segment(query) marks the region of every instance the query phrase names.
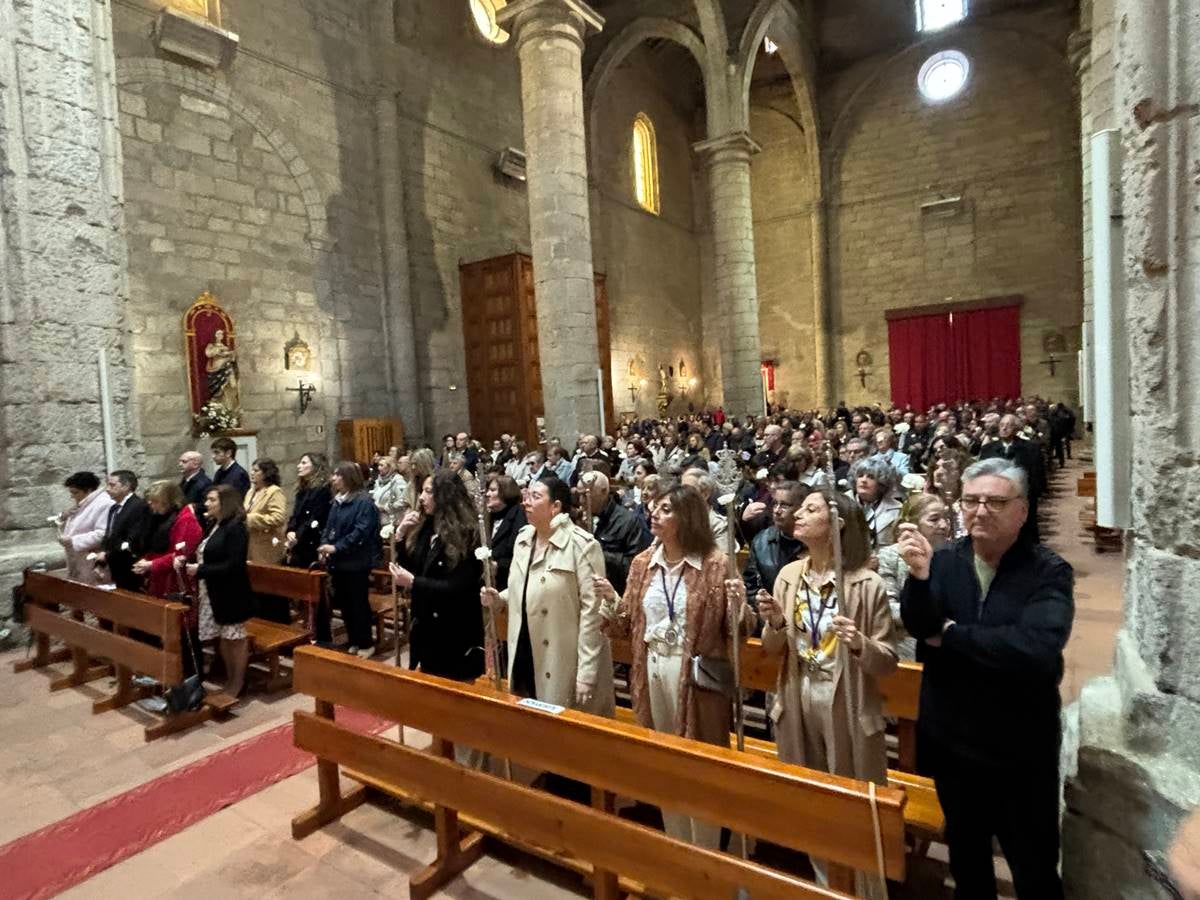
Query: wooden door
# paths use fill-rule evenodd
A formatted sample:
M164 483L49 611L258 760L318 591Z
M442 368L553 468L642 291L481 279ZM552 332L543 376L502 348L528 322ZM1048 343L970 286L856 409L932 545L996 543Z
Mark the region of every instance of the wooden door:
M526 394L527 375L524 370L519 297L519 273L512 255L460 266L460 275L468 397L471 431L482 440L488 441L505 432L527 435L528 401Z

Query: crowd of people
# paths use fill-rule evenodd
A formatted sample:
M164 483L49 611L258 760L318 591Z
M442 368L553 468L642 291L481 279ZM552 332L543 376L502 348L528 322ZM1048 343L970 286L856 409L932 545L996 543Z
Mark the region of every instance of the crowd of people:
M409 665L431 674L470 682L486 669L485 614L507 608L507 686L518 695L611 717L615 702L610 638L632 639L629 696L638 721L649 728L727 746L733 715L730 648L734 636L759 632L765 651L779 661L778 684L766 701L781 759L837 774L886 784L885 724L878 680L907 658L925 662L919 728L921 766L934 777L946 816L952 869L962 897L994 897L990 840L999 837L1020 896L1061 897L1057 873L1058 682L1073 610L1071 568L1038 541L1037 510L1051 468L1069 457L1076 423L1068 407L1035 399L938 406L927 411L869 408L798 412L777 409L762 417L727 419L722 411L667 420L626 421L611 436L582 435L574 448L551 438L533 448L504 434L486 447L466 432L445 436L440 450L392 448L366 463L330 461L318 451L300 457L290 515L277 462L260 458L245 472L228 437L213 441L211 480L198 452L181 454L179 481L156 481L141 500L133 472L73 474L66 482L74 506L58 520L70 577L161 595L177 592L195 597L193 624L198 642L217 641L231 694L243 690L248 649L244 623L252 614L287 619L287 603L253 596L246 562L325 567L351 652L368 656L375 645L367 593L371 570L386 566L412 609ZM667 810L662 812L667 833L706 847L718 847L719 828ZM333 643L331 607L317 617L316 641ZM740 578L728 578L730 546L741 547L747 559ZM878 877L860 876L863 896L887 896ZM824 864L812 860L819 881L826 882Z

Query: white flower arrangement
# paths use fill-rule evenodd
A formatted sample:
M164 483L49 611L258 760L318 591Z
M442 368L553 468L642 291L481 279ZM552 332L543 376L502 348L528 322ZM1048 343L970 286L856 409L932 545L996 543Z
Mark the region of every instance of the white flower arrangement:
M906 493L911 493L917 491L924 491L926 486L926 479L918 473L909 473L902 478L901 485Z
M199 438L209 438L212 434L228 431L240 426L240 415L238 411L228 409L225 405L217 401L210 401L202 406L200 410L193 417L193 430Z
M474 554L476 559L482 562L492 558L492 553L490 548L484 546L480 546L475 549Z

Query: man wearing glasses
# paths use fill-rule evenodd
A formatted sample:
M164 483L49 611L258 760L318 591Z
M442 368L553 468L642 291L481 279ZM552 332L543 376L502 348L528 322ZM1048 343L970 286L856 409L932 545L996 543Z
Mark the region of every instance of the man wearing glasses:
M1010 867L1017 898L1060 898L1064 895L1058 873L1059 747L1061 737L1059 683L1063 673L1063 652L1073 621L1073 570L1047 547L1033 543L1021 529L1029 513L1027 474L1021 466L1000 458L979 461L964 471L961 502L967 536L935 552L914 525L900 525L899 549L911 572L900 600L904 625L919 642L918 656L924 663L918 724L918 758L921 771L933 777L946 820L946 835L957 898L995 900L992 840L997 837Z

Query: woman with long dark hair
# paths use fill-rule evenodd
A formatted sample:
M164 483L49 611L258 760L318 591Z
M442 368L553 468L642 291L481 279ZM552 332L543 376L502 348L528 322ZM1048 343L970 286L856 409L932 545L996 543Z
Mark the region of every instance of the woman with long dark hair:
M694 669L717 671L728 658L733 635L749 632L750 619L741 579L727 579L727 557L718 547L710 527L707 502L695 487L673 484L656 500L650 520L655 543L632 562L624 596L618 597L607 579L596 579L597 594L606 601L601 612L610 620L608 631L613 638L631 638L632 660L629 683L634 715L643 726L728 748L733 719L731 695L695 682ZM663 818L668 835L712 849L719 847L720 827L664 809Z
M328 458L321 452L310 452L303 455L297 465L298 480L292 514L288 523L286 536L287 564L302 568L308 568L316 562L318 557L317 550L329 513L333 497L329 484L330 472Z
M372 565L378 554L378 513L371 495L365 490L362 470L355 462L341 461L330 476L330 487L335 495L318 548L318 559L328 567L334 603L339 605L348 636L348 652L365 657L373 655L372 625L369 598L369 581ZM317 640L330 642L332 638L328 615L317 617Z
M478 545L478 527L475 506L460 477L446 468L424 479L419 497L419 510L410 510L402 520L397 533L396 561L389 566L396 585L410 592L413 622L410 643L410 668L455 680L472 681L485 671L482 609L477 598L483 570L475 551Z
M254 601L247 568L249 541L241 498L237 490L228 484L210 487L205 496L205 514L212 527L197 549L196 563L186 563L182 557L176 556L174 566L196 580L198 587L199 638L202 642L219 640L219 652L225 664L227 680L223 690L229 697L239 697L243 691L249 655L249 640L243 623L253 615Z

